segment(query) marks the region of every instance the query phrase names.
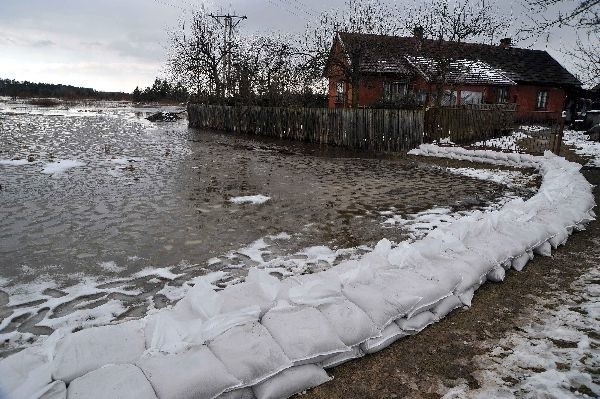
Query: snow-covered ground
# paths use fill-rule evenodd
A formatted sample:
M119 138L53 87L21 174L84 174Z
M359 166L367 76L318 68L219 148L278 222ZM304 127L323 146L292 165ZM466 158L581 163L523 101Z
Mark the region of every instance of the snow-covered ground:
M574 292L554 297L549 300L538 300L538 305L521 318L527 327L512 332L498 342L488 354L477 357L475 361L478 371L474 374L480 386L476 389L470 389L467 384L452 388L443 399L516 398L567 398L578 397L589 398L600 397L600 383L598 372L600 365L600 268L596 268L581 276L572 286ZM491 343L484 342L479 345L491 346Z
M520 140L532 137L530 135L522 131L517 131L508 136L503 136L483 141L480 141L473 144L474 147L484 147L498 150L518 152L523 149L516 143ZM525 130L523 126L519 129L523 130L528 131L530 130Z
M591 157L586 166L600 167L600 142L590 141L588 135L581 131L576 131L566 130L564 133L564 142L569 145L575 147L575 152L580 155Z

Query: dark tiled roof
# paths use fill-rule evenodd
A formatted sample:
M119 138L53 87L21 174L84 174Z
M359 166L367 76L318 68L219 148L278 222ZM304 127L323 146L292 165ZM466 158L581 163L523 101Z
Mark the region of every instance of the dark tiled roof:
M514 47L504 48L500 46L472 43L441 42L433 40L425 40L421 43L413 37L404 37L348 33L340 32L339 36L347 55L353 52L362 52L361 69L379 73L375 68L369 70L369 65L378 65L383 62L388 65L397 65L397 73L408 73L409 66L405 61L407 56L436 58L437 53L452 54L453 60L463 60L482 61L498 71L502 72L505 77L517 83L524 83L566 86L580 86L581 82L545 51L516 48Z

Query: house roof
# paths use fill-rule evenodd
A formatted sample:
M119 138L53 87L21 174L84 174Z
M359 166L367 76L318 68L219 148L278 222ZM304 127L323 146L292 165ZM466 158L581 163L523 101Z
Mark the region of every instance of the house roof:
M568 86L581 86L581 82L545 51L525 49L475 43L462 43L424 39L422 42L414 37L406 37L338 32L338 37L347 56L358 53L362 54L360 69L365 72L383 72L410 73L411 66L422 70L425 66L413 61L419 57L426 59L435 59L437 54L451 54L458 72L468 66L474 68L471 78L479 77L478 82L488 84L499 84L504 79L517 83ZM482 73L481 68L488 72Z
M446 80L450 83L472 84L475 85L481 84L498 85L516 85L516 82L509 78L504 71L493 67L487 63L482 61L476 61L465 59L452 60L448 66L448 70ZM407 61L426 79L430 81L435 80L435 76L437 72L436 64L439 63L435 59L424 57L406 56Z

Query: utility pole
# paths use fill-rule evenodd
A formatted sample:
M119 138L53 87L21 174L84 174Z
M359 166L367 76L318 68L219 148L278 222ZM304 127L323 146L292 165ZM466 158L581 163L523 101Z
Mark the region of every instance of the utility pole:
M228 14L224 15L217 15L209 14L209 16L216 20L224 29L224 51L225 55L223 71L223 75L224 95L226 96L232 93L231 82L231 78L232 60L231 55L232 51L233 35L234 30L242 21L248 18L245 16L241 16Z

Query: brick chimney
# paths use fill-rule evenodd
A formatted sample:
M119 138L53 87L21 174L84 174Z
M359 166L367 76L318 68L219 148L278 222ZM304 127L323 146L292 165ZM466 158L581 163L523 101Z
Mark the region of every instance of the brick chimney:
M504 38L500 40L500 47L506 49L510 48L512 43L512 39L510 38Z
M415 38L422 41L424 38L424 28L421 26L415 26L413 30L413 34Z

